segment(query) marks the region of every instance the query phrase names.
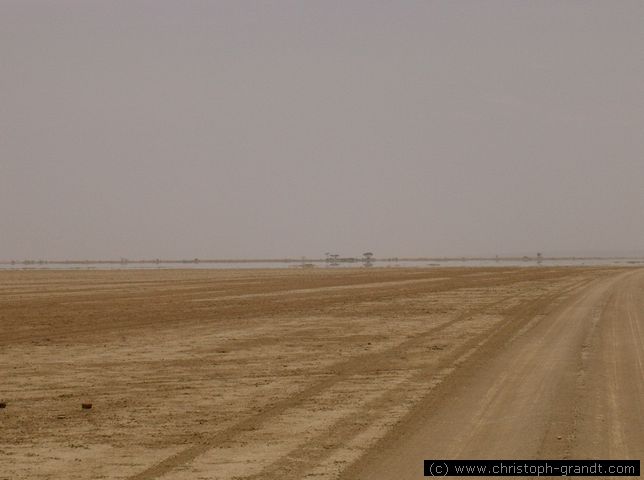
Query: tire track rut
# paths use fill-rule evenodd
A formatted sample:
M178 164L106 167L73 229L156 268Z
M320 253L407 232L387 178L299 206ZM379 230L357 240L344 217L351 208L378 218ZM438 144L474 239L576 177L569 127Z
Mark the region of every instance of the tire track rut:
M150 480L161 477L181 466L189 463L215 447L229 441L240 433L256 429L264 423L279 416L291 408L327 390L336 384L352 376L387 367L391 357L402 354L408 350L420 345L428 339L484 309L494 308L512 299L513 294L508 294L493 303L465 311L448 321L429 329L385 350L361 355L335 365L330 370L334 372L326 378L307 387L296 394L279 401L260 412L252 415L171 456L143 471L129 478L129 480ZM528 305L520 304L509 312L509 319L514 319L518 312L531 312L551 303L557 298L581 287L592 280L584 279L565 289L554 294L540 297ZM465 362L464 356L471 357L474 347L479 346L487 340L498 336L499 332L487 332L468 341L453 354L441 362L440 370L460 359ZM285 465L278 463L262 474L251 478L279 478L286 471L300 471L292 468L291 460L285 460ZM511 320L505 320L502 327L508 337L533 317L514 325ZM419 376L437 373L433 368L419 374ZM350 432L351 428L338 425L339 430ZM308 452L305 445L302 451Z

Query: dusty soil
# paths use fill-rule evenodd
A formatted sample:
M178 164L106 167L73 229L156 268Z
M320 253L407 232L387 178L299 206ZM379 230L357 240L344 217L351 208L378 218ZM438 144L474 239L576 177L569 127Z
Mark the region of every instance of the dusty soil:
M8 404L0 413L0 479L297 479L422 479L422 458L639 458L644 450L644 271L635 269L554 267L550 268L384 269L83 271L0 271L0 399ZM81 409L82 402L92 402L92 410Z

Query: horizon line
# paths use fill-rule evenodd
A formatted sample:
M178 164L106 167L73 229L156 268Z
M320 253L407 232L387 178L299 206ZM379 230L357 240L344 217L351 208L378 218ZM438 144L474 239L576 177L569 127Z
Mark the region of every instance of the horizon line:
M327 258L309 258L305 256L298 257L246 258L201 258L195 257L191 258L169 259L156 258L150 259L130 259L122 257L118 259L58 259L48 260L44 259L0 260L0 264L4 265L27 264L116 264L156 264L160 263L169 264L222 263L300 263L304 262L315 263L329 263L335 260ZM445 261L505 261L528 260L618 260L627 259L644 259L644 255L558 255L554 256L528 255L468 256L449 256L427 257L423 256L397 257L393 256L381 257L349 256L336 258L335 261L346 263L367 261L376 262Z

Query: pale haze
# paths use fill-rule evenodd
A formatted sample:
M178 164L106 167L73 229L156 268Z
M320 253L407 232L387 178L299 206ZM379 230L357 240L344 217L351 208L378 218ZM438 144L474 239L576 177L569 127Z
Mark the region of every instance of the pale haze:
M400 2L332 1L55 1L1 0L0 5L0 259L222 258L321 257L326 251L355 256L370 250L378 256L544 255L644 255L644 1L410 1Z

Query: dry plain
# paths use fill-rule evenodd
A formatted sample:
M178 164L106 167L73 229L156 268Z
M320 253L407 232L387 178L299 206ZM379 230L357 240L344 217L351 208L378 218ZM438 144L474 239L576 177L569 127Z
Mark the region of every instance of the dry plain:
M644 270L631 268L501 268L210 270L0 271L0 399L8 404L0 413L0 480L51 479L321 479L422 479L422 458L640 458L644 450ZM92 402L92 410L81 410L81 402Z

